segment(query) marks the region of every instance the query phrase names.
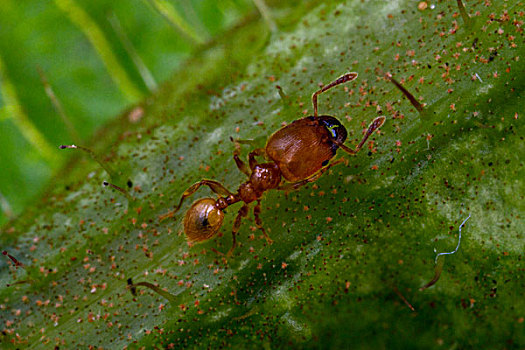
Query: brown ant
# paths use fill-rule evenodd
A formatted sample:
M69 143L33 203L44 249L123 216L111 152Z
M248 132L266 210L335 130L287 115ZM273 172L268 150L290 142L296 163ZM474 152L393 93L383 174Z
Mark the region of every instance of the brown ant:
M336 118L326 115L318 116L317 99L318 95L336 86L356 79L359 74L352 72L343 75L314 93L312 99L314 115L296 120L273 133L267 141L265 148L258 148L249 153L247 166L240 158L240 146L237 141L233 157L238 168L247 176L248 180L240 185L236 193L230 191L217 181L204 179L192 185L184 192L178 205L174 210L160 216L160 220L173 216L181 207L184 199L192 195L203 185L208 186L219 198L203 198L195 201L186 213L184 220L184 231L189 241L198 242L208 240L216 234L222 225L224 217L224 209L237 202L245 202L239 210L232 229L233 244L227 255L230 256L236 246L236 236L243 217L247 216L250 202L258 201L253 210L256 227L261 230L268 242L273 243L262 225L262 221L260 217L262 196L266 191L274 189L288 191L315 181L331 167L344 161L343 158L330 162L339 148L351 155L355 155L362 147L372 133L384 124L385 116L379 116L372 121L360 143L353 150L344 145L347 135L347 130ZM255 159L261 155L269 162L261 164Z

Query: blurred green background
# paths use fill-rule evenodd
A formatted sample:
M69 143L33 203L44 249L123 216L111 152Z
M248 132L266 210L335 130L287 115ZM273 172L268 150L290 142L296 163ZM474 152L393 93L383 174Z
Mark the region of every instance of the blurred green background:
M53 174L72 153L58 151L58 145L76 143L87 146L95 129L143 99L156 89L187 58L214 37L231 27L245 16L258 10L251 0L171 0L142 0L120 1L81 0L25 1L1 0L0 14L0 225L21 212L28 203L40 193Z

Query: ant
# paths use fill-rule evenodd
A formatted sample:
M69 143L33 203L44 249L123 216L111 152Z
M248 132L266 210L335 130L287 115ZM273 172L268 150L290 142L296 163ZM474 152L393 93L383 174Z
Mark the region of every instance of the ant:
M218 181L204 179L192 185L184 192L178 205L174 210L160 216L160 221L173 216L181 207L184 200L195 193L202 185L207 186L220 197L216 198L203 198L195 201L186 213L184 220L184 231L189 241L200 242L212 238L221 227L224 217L224 209L238 202L244 202L243 206L239 209L232 228L233 245L226 256L231 256L236 246L236 236L242 220L249 213L249 204L256 201L253 211L256 227L262 231L268 243L273 243L263 226L260 216L261 208L261 200L264 192L274 189L286 191L293 190L315 181L333 166L343 162L343 158L330 162L339 148L351 155L356 155L373 132L382 126L386 118L382 116L376 118L372 121L360 143L353 150L344 145L347 135L347 130L336 118L326 115L318 116L317 99L318 95L336 86L356 79L359 74L352 72L343 75L312 94L312 101L315 115L296 120L278 130L268 138L265 148L258 148L249 153L247 166L240 158L240 143L235 141L234 160L239 170L247 176L248 180L240 185L236 193L230 191ZM263 157L269 162L259 163L255 157Z

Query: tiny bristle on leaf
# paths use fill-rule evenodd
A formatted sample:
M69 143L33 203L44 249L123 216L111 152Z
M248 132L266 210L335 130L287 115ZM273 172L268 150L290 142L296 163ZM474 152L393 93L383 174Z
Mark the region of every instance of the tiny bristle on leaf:
M112 179L116 179L116 172L113 171L108 164L105 163L95 152L88 148L82 146L74 145L62 145L58 147L60 148L58 149L77 149L81 150L86 153L104 169L109 175Z
M136 290L136 288L133 283L132 278L128 278L127 280L128 288L132 294L132 295L136 296L137 295Z
M142 281L144 282L133 283L132 279L128 278L127 282L128 286L128 288L134 296L137 296L136 287L141 286L145 287L153 291L161 296L165 298L170 302L174 302L176 301L176 297L172 294L151 283Z
M106 181L103 181L103 186L107 187L108 186L118 191L128 198L128 200L133 201L134 199L126 190L114 184L110 183Z
M20 267L25 268L23 263L22 263L16 259L16 258L11 255L6 251L5 250L1 253L6 256L7 256L12 260L16 267Z
M395 79L393 78L391 74L387 74L386 73L385 78L390 81L400 90L416 109L419 113L423 112L424 108L423 104L420 103L415 97L412 93L411 93Z
M60 144L59 149L75 149L78 147L75 145L61 145Z

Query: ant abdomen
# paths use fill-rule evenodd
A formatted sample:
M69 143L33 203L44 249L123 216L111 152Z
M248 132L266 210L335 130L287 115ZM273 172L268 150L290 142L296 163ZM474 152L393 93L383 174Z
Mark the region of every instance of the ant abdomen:
M217 233L223 223L224 215L223 211L218 208L216 199L210 198L203 198L194 202L186 214L184 220L184 230L188 240L192 242L200 242L211 238Z

